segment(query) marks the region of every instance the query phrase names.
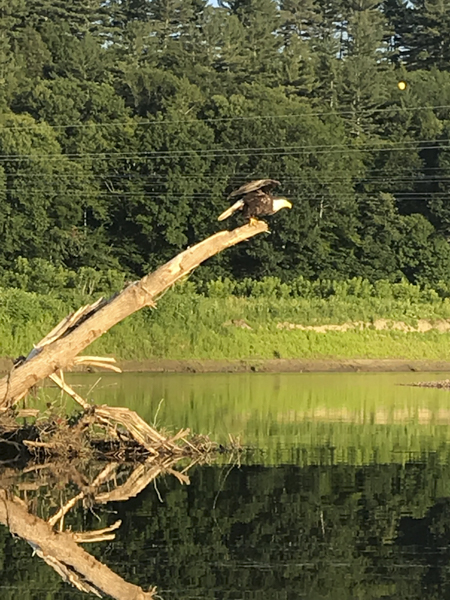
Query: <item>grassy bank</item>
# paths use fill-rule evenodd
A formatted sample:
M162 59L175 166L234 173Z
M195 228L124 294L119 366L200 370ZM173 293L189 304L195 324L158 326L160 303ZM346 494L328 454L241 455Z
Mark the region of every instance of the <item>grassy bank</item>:
M394 321L415 328L421 318L433 323L450 319L450 303L446 289L424 289L408 284L389 284L385 282L375 286L363 281L304 283L300 290L298 282L289 286L269 277L262 282L244 283L239 290L224 281L212 282L202 289L188 282L171 291L159 300L157 310L144 310L119 324L91 346L89 352L114 355L119 358L139 360L157 358L180 359L309 358L365 358L450 359L450 334L434 330L424 333L400 331L392 328ZM92 299L70 290L40 294L18 289L0 289L0 355L13 357L28 353L34 344L71 310ZM319 331L296 329L297 326L355 323L365 323L358 328L346 331ZM379 331L374 327L379 319L389 320L385 330Z

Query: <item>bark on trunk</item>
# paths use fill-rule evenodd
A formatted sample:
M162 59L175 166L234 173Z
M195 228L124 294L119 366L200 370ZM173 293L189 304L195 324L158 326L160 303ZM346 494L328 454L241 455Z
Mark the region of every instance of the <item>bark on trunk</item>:
M177 281L189 273L204 261L225 249L248 239L260 233L268 231L268 225L261 221L253 225L249 224L231 231L222 231L186 250L138 282L127 287L119 294L103 304L96 305L86 318L86 311L80 311L84 316L77 321L60 337L33 351L25 362L11 370L0 382L0 410L8 408L24 397L35 384L59 370L71 366L76 356L90 344L127 316L148 305L154 305L155 299Z

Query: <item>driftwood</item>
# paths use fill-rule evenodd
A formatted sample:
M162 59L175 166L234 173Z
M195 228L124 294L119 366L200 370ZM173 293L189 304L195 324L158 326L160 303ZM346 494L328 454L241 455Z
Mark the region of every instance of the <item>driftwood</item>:
M43 454L56 457L85 449L86 433L92 424L97 431L98 425L107 431L107 438L117 442L115 456L134 444L144 451L139 458L145 462L137 465L124 484L118 485L121 458L106 465L90 484L81 474L71 475L74 467L64 468L66 476L82 483L77 494L61 502L57 511L46 521L30 513L26 502L6 491L0 481L0 522L7 526L13 534L25 539L37 554L65 580L82 591L100 596L104 593L119 600L148 600L155 597L155 589L147 592L124 580L81 548L78 544L114 539L114 530L120 526L120 521L102 530L83 532L63 531L66 514L80 503L104 504L111 501L123 501L138 494L161 474L166 473L173 475L182 483L190 483L185 471L198 462L207 458L212 446L208 439L188 439L189 430L182 429L172 436L164 435L148 425L134 412L126 408L103 406L94 406L83 398L64 381L63 370L75 364L85 364L120 371L112 359L93 356L78 356L88 345L126 317L145 306L154 306L158 297L173 284L196 268L200 263L221 251L268 229L266 223L260 222L255 225L247 225L230 232L223 231L183 252L151 274L124 289L121 293L108 300L101 299L91 305L82 307L67 317L39 342L26 358L15 366L0 382L0 415L3 421L0 430L6 432L15 430L10 421L19 415L29 416L30 412L18 411L12 408L40 381L48 377L83 408L83 414L73 426L63 420L55 429L49 421L36 438L22 441L39 459ZM18 486L26 500L46 484L39 481L21 482ZM191 457L191 463L181 473L172 467L185 456ZM29 466L33 473L40 474L54 463ZM5 443L19 445L8 439Z
M249 224L231 231L222 231L179 254L170 261L139 281L126 287L121 293L107 301L101 300L92 305L81 308L63 321L34 348L25 361L13 368L0 382L0 411L13 406L28 393L30 389L40 381L74 364L78 354L113 326L134 312L146 306L155 306L155 300L167 289L194 269L204 261L223 250L268 230L267 223L259 222L253 226Z
M28 452L23 457L31 455L35 460L47 462L50 458L58 460L71 460L75 458L91 459L95 458L115 462L131 461L148 463L148 459L177 460L183 457L197 460L209 458L219 447L206 436L191 434L189 429L182 428L176 433L160 432L146 422L135 412L125 407L111 407L107 405L93 405L88 402L67 384L61 376L54 373L49 378L82 407L83 412L68 420L57 415L48 417L43 416L16 438L20 431L15 417L24 411L3 412L0 421L0 440L5 444L13 444L17 451L9 461L18 459L24 446Z

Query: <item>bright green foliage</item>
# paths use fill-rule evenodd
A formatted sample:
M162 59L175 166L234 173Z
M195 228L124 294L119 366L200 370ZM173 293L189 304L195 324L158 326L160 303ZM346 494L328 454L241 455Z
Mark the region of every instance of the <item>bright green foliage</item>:
M62 154L54 131L46 123L38 124L29 116L16 116L11 113L1 119L2 135L0 139L0 151L2 158L2 202L0 206L0 223L2 239L1 265L4 268L11 264L13 259L22 254L32 257L48 258L56 263L70 259L82 234L78 232L82 224L81 193L78 184L80 173L80 167ZM70 186L72 192L70 196L65 193Z
M226 278L211 281L198 287L189 281L169 292L159 304L157 311L143 310L114 327L108 335L95 342L91 352L112 354L123 359L260 359L285 358L369 358L450 359L448 334L435 329L426 333L414 331L420 318L439 324L450 319L450 285L441 280L434 287L414 285L404 280L398 283L380 280L373 284L368 279L356 278L345 281L322 279L312 282L300 276L287 283L276 277L267 277L260 280L246 278L239 282ZM16 356L28 353L33 344L55 326L68 312L101 296L106 296L121 289L124 283L124 275L112 269L101 271L86 267L75 272L56 267L42 259L27 260L20 257L0 280L0 356ZM341 325L355 323L349 330L320 332L302 328L320 325ZM422 249L406 248L404 252L405 269L415 262ZM376 330L375 323L379 319L388 320L387 329ZM405 331L398 330L392 322L399 322Z

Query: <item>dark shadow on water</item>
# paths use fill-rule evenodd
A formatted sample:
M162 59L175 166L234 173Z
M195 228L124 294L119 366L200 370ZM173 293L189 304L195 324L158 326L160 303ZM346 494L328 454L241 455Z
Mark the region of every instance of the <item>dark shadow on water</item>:
M434 452L404 464L332 465L237 465L230 469L230 464L196 465L189 471L191 485L179 485L187 473L180 474L187 465L168 466L157 478L145 473L146 484L140 489L134 485L143 473L120 468L97 489L88 494L65 515L64 528L79 532L104 529L121 520L121 526L113 532L115 538L91 544L86 549L122 580L148 590L150 585L156 585L160 596L165 599L208 598L233 600L290 599L296 598L346 600L361 598L421 599L434 600L450 597L450 466ZM51 569L33 554L30 545L11 536L6 527L0 527L0 598L44 598L48 599L94 597L72 589ZM27 509L46 521L90 482L98 478L105 466L92 466L86 471L75 470L84 479L77 481L74 470L39 472L2 474L3 489L8 488L7 501L19 497L27 502Z

